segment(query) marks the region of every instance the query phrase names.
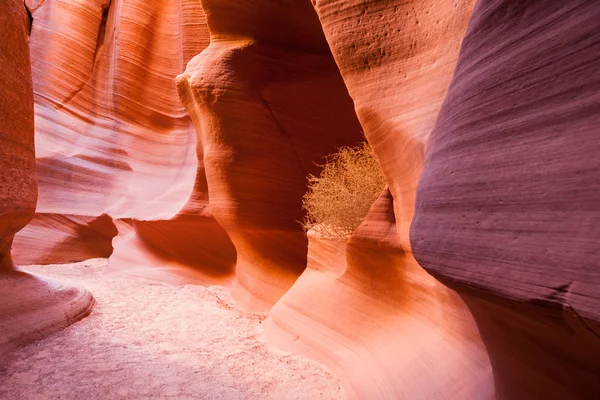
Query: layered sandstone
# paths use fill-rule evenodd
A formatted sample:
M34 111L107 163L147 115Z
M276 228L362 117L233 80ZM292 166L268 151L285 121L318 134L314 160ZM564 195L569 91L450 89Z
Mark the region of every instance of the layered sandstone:
M473 313L492 363L497 397L504 399L586 399L596 397L600 389L600 253L599 182L600 70L600 4L587 1L556 2L549 0L516 4L510 0L480 1L474 11L461 51L454 78L432 134L424 170L419 185L416 214L411 233L413 249L420 264L443 283L458 291Z
M346 395L351 399L493 399L494 394L488 357L481 343L473 318L458 295L438 282L426 272L398 245L391 195L387 190L375 203L365 221L348 240L325 239L314 234L309 235L308 267L292 288L273 309L265 323L266 339L276 347L311 357L325 363L340 377Z
M491 399L494 395L490 364L473 319L463 301L453 292L428 275L414 260L409 241L409 228L414 210L414 198L428 137L450 82L472 6L472 1L441 4L437 2L341 1L313 1L326 37L354 104L365 134L378 158L389 185L389 192L382 195L362 224L345 245L314 236L310 238L308 269L273 309L266 326L266 338L276 346L314 357L326 363L342 377L346 393L352 398L396 399L463 398Z
M356 144L362 139L361 128L353 111L352 103L323 35L318 19L309 2L290 0L276 2L265 0L224 1L202 0L202 6L206 12L211 41L210 46L192 60L177 81L181 98L193 120L202 146L211 208L217 221L226 230L237 250L236 277L233 294L241 307L252 310L267 310L289 289L306 266L307 240L298 221L303 219L301 200L306 188L308 174L316 174L323 156L335 152L336 147Z
M0 174L0 289L0 356L20 345L52 333L89 314L94 303L93 297L87 290L59 283L17 271L11 257L12 236L31 220L36 206L37 190L35 171L33 94L32 88L30 60L27 46L30 20L21 0L8 0L4 2L0 18L0 87L2 91L0 98L0 163L2 167Z
M62 329L75 322L89 315L95 305L95 301L91 293L86 289L78 285L67 284L56 280L15 270L0 274L0 357L18 347L43 338Z
M118 1L28 0L34 19L30 45L35 99L37 164L39 188L38 208L33 226L18 236L15 245L19 261L41 263L80 261L86 258L111 256L112 271L129 270L132 252L138 256L136 264L152 276L155 268L167 264L185 275L185 267L195 267L199 279L209 281L214 276L230 278L236 254L226 234L214 221L208 203L201 149L197 153L195 132L189 117L179 101L174 80L190 59L208 45L208 35L202 9L196 0L165 0L154 2L139 0ZM119 235L114 255L111 243L118 230ZM132 221L114 224L108 219ZM204 237L211 237L211 245L204 244ZM35 251L29 250L36 241Z
M36 213L30 223L19 232L13 247L13 257L20 264L49 264L66 261L75 262L97 257L108 257L113 253L112 239L118 232L111 218L104 213L100 217Z
M0 176L0 271L12 270L14 266L11 255L11 246L14 234L24 227L31 219L35 210L37 197L37 188L35 176L34 131L33 100L30 60L27 45L30 23L26 10L18 0L9 0L3 7L3 11L0 16L0 87L2 91L0 98L0 164L2 168Z
M598 6L579 0L566 5L548 0L516 5L506 0L479 1L468 27L474 0L441 1L359 0L253 0L87 0L27 0L35 18L31 40L37 129L38 215L16 238L14 256L29 262L64 262L110 255L111 270L175 283L232 284L237 305L248 310L273 310L263 326L269 344L323 361L340 376L348 397L358 399L472 399L589 398L598 392L600 274L596 271L597 256L598 150L594 128L598 126ZM12 61L0 82L17 101L0 105L1 157L10 160L0 198L6 206L0 251L5 269L12 269L9 247L12 235L30 219L35 205L32 102L26 53L26 15L13 0L0 48ZM384 171L388 186L357 231L349 238L333 240L301 232L302 200L309 174L318 174L321 157L361 141L363 130ZM93 301L87 292L16 272L0 275L0 294L17 298L2 304L0 352L66 324L88 313ZM427 154L417 203L414 199Z

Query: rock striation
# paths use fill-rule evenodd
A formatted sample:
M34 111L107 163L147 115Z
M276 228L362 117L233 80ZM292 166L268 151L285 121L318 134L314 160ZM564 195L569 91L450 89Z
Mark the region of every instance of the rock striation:
M414 211L414 199L429 135L451 79L472 6L470 1L442 4L435 2L317 0L313 3L368 140L380 162L390 189L380 197L363 223L346 243L332 242L314 235L309 238L308 268L291 289L273 309L266 323L266 339L278 347L313 357L324 362L341 377L346 392L350 398L397 399L464 398L493 399L494 391L490 363L472 316L464 303L454 292L438 282L419 266L412 255L409 238L409 229Z
M26 265L33 264L52 264L78 261L98 257L108 257L113 253L112 239L118 232L111 218L106 213L98 217L86 216L37 213L33 216L32 221L19 232L16 238L12 253L15 260L20 264Z
M231 278L236 256L234 248L225 232L213 219L208 202L201 151L197 151L196 135L190 119L179 101L174 79L183 70L190 59L208 45L208 34L202 9L196 0L164 0L150 3L142 0L115 1L27 0L34 17L30 45L35 100L37 165L39 190L37 213L32 226L18 236L15 245L19 261L40 263L80 261L87 258L111 256L111 271L116 272L128 271L133 253L137 256L136 273L143 271L149 276L156 276L155 268L166 266L159 275L187 274L184 267L195 267L196 280L208 282L217 275L219 282ZM36 252L29 251L31 242L37 242ZM212 237L208 246L203 237ZM53 229L47 229L49 220Z
M17 0L8 0L0 17L0 85L2 92L0 99L0 162L2 169L0 176L0 271L12 270L14 266L11 254L11 247L14 235L30 221L35 210L37 197L37 188L35 174L33 97L32 89L30 60L27 47L30 22L23 4Z
M600 142L596 139L599 122L600 6L585 0L524 2L459 0L154 0L26 0L34 19L29 42L32 69L27 52L28 16L20 1L9 0L8 12L0 14L0 157L5 167L0 179L0 301L0 354L88 315L95 301L87 291L16 271L13 263L56 263L110 256L109 272L145 277L165 282L229 286L240 309L271 312L263 324L269 345L325 362L341 379L350 399L587 399L600 391L600 275L598 271ZM329 239L301 231L302 203L309 174L318 174L324 157L342 146L359 144L366 136L386 176L387 186L358 229L347 238ZM33 123L35 111L36 138L34 159Z
M526 2L517 6L511 1L495 0L477 3L464 40L454 77L431 137L424 170L419 184L416 213L411 232L412 248L419 263L443 283L458 291L473 314L492 362L497 399L583 399L595 397L600 389L600 266L599 169L600 83L600 4L585 1L559 2L548 1Z
M336 147L356 144L362 140L361 127L354 113L351 100L324 37L318 19L309 2L254 0L235 0L224 1L202 0L211 37L210 45L189 63L184 74L176 78L180 96L194 122L202 148L211 208L217 221L227 232L237 251L236 276L232 294L240 306L248 310L266 311L287 292L306 266L307 240L298 221L303 219L301 200L306 190L307 174L317 174L323 157L336 151Z
M325 239L313 234L309 235L308 267L291 289L273 308L265 324L265 338L271 345L324 362L338 376L349 399L394 399L403 398L494 399L489 361L472 317L459 296L441 284L423 270L410 255L397 246L396 229L390 192L386 192L377 200L366 220L351 237L345 240Z
M36 207L37 189L35 170L34 131L34 104L28 43L30 20L22 1L16 0L6 0L0 15L0 87L2 91L0 98L0 163L2 167L0 174L0 289L0 357L20 345L52 333L89 314L94 303L92 295L85 289L55 282L18 271L11 257L11 245L14 235L31 220Z

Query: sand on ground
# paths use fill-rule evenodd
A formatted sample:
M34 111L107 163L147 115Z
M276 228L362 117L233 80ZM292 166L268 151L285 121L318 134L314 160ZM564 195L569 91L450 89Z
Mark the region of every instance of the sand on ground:
M256 399L283 400L315 400L344 399L338 380L320 364L301 357L273 352L260 339L260 324L267 315L244 313L235 309L226 290L220 287L176 286L155 283L137 278L133 279L101 274L107 265L106 259L95 259L79 263L45 266L27 266L23 270L84 285L94 294L97 304L90 316L62 331L10 353L0 363L0 400L31 400L54 399L76 400L115 399L196 399L219 400Z

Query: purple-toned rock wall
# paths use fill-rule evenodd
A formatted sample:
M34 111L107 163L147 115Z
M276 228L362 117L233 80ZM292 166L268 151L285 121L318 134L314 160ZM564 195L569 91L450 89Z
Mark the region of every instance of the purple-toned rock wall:
M417 193L416 213L411 230L411 242L415 257L424 268L445 284L458 291L473 313L492 362L497 396L504 399L560 399L593 398L600 391L600 3L591 1L532 1L486 0L477 3L465 37L453 79L428 145L426 162Z

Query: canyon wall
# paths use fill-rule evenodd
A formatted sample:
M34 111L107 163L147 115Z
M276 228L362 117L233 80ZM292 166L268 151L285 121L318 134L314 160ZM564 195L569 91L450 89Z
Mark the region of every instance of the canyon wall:
M157 277L168 280L225 283L231 279L235 260L235 250L225 232L212 217L208 201L201 148L197 151L196 135L190 119L179 101L174 78L183 71L188 61L208 45L208 35L203 10L195 0L166 0L150 3L140 0L117 1L103 0L27 0L34 18L30 44L35 101L37 165L39 192L37 212L32 223L15 240L15 256L20 263L50 263L78 261L92 257L111 257L111 270Z
M363 139L350 99L322 32L318 19L309 2L290 0L276 2L268 0L235 0L225 1L203 0L211 41L210 46L189 63L185 72L177 80L181 98L193 120L202 146L211 207L217 221L226 230L237 250L236 278L232 294L242 309L266 312L290 288L306 266L307 239L299 223L303 218L301 199L306 190L307 174L318 174L323 157L336 151L336 147L357 144Z
M56 331L89 314L94 304L93 296L84 289L20 272L16 267L11 256L11 245L14 235L31 220L36 207L37 189L35 170L34 131L34 104L28 43L30 20L22 1L18 0L6 0L0 14L0 87L2 91L0 98L0 163L2 167L0 176L0 357L18 346Z
M14 235L30 221L36 209L37 189L35 173L33 98L30 61L27 47L30 23L25 7L16 0L9 0L0 16L0 85L2 92L0 99L0 160L2 167L0 178L0 271L12 270L14 266L11 254L11 247Z
M548 0L516 4L510 1L494 0L478 2L466 34L454 77L431 137L417 198L417 210L411 233L413 249L420 264L443 283L458 291L473 314L492 362L497 397L504 399L592 399L600 392L600 252L600 186L600 140L598 134L600 123L600 4L586 1L556 2Z
M565 5L548 0L518 4L504 0L475 1L309 0L27 0L34 18L31 36L32 82L27 54L27 14L17 0L10 0L10 12L1 16L1 87L15 89L0 100L0 155L8 166L0 181L0 199L5 210L0 227L0 295L24 294L0 305L0 327L10 333L0 338L0 352L36 337L13 330L20 325L38 335L65 324L87 315L94 302L88 292L13 271L10 249L11 237L32 218L36 197L33 142L33 97L35 101L38 207L32 222L15 236L14 259L21 263L55 263L110 256L110 271L171 282L230 285L240 309L272 312L264 323L265 339L274 347L314 358L328 365L340 378L347 396L353 399L471 399L588 398L598 392L600 276L597 272L598 141L594 135L598 122L598 5L580 0ZM353 236L333 240L301 232L302 202L309 174L318 174L324 156L364 140L363 132L378 158L388 185ZM64 313L64 298L74 305Z
M387 179L389 190L380 197L363 223L347 241L333 241L310 235L308 269L274 308L266 322L266 337L273 345L323 361L337 373L349 398L365 399L494 398L494 390L490 364L473 319L463 301L451 290L442 285L423 270L413 258L409 240L409 228L414 210L414 197L428 138L450 82L472 6L471 0L444 4L435 1L313 1L326 37L354 104L357 115Z

